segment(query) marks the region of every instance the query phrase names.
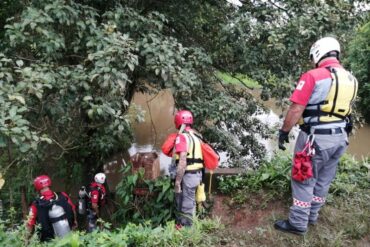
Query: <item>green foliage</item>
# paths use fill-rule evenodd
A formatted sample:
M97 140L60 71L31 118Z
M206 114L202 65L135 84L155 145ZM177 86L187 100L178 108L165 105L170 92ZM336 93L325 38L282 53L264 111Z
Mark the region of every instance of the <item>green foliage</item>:
M105 229L88 234L84 232L74 232L62 239L58 239L41 244L34 238L29 241L27 246L73 246L104 246L108 247L123 246L144 246L148 247L163 246L208 246L213 243L210 236L217 230L221 228L220 222L213 220L196 220L192 228L185 228L180 231L175 229L175 225L173 221L167 223L166 225L153 228L147 224L139 225L129 224L123 228L112 231ZM0 224L0 246L13 246L18 247L25 246L25 231L24 227L13 229L5 229L3 224Z
M190 109L196 117L194 122L196 127L214 147L220 151L226 151L229 156L228 164L231 166L245 167L251 164L258 164L261 159L265 157L265 149L259 140L268 137L270 133L266 125L256 118L250 117L254 114L263 113L263 109L248 91L234 85L222 85L223 89L218 91L213 90L211 86L205 86L198 90L196 94L191 94L188 92L183 92L176 94L178 101L178 105L182 108ZM207 122L203 121L207 118Z
M370 100L370 77L369 73L370 69L370 49L369 45L370 35L370 22L368 22L356 31L357 32L353 40L351 41L349 49L347 62L351 65L350 66L359 82L359 94L358 94L360 98L358 106L363 116L367 122L370 122L370 112L369 108Z
M364 160L361 162L357 161L352 157L348 155L344 155L341 159L338 168L336 176L330 188L330 192L334 195L347 196L354 193L360 189L368 189L370 186L370 169L369 160Z
M200 2L190 1L179 4L176 0L162 2L140 1L131 4L137 6L141 4L143 11L158 11L164 14L169 20L168 24L172 29L173 34L184 43L201 45L211 57L214 65L218 70L246 74L251 77L265 87L266 95L281 98L286 97L294 86L293 81L305 70L310 66L308 56L309 48L319 37L331 34L337 36L344 46L353 35L353 29L362 17L362 12L355 7L356 3L344 0L336 1L305 0L273 1L257 1L243 2L242 7L236 8L225 1L216 1L208 0ZM271 77L275 78L272 85L268 82Z
M225 176L219 177L219 191L228 195L231 191L234 199L233 201L237 203L243 203L248 197L250 193L255 193L268 194L279 197L288 196L290 192L291 170L291 156L286 153L278 153L269 161L265 161L256 169L240 175ZM336 176L331 185L329 196L348 196L353 194L360 190L369 188L370 184L370 168L368 160L365 160L361 162L357 161L348 155L343 155L339 163ZM272 199L271 196L267 196L267 199Z
M151 12L142 16L137 10L120 6L111 9L113 1L99 11L87 5L99 6L98 1L48 1L35 0L29 2L22 12L12 18L5 27L6 31L5 36L1 41L4 53L0 55L0 155L8 154L9 158L0 164L0 168L6 176L9 168L16 170L26 164L32 166L41 167L41 171L48 173L54 171L49 167L64 167L56 170L74 170L73 174L68 172L67 179L94 171L111 155L128 147L132 140L131 125L140 115L131 116L127 110L134 91L169 87L187 89L202 82L199 77L203 68L211 62L208 56L199 47L186 47L176 39L168 35L164 27L168 20L159 12ZM67 174L60 171L59 176ZM31 173L23 183L31 177Z
M258 1L244 4L243 9L235 13L231 21L222 29L225 35L222 41L232 47L233 55L237 61L229 65L232 71L244 72L264 86L268 96L283 98L287 96L294 85L292 82L298 79L299 74L308 68L309 64L308 54L310 46L320 37L330 34L337 36L344 46L352 33L353 28L361 17L356 12L354 4L347 1L298 1L293 0L289 1ZM270 74L275 77L273 84L269 83Z
M142 223L150 221L152 225L157 226L166 222L174 218L175 210L175 206L173 188L170 179L166 177L162 177L154 181L150 180L143 180L144 171L142 170L135 174L131 174L131 166L129 165L122 169L123 177L116 189L117 201L119 206L115 214L116 221L125 224L129 222ZM139 190L142 191L142 195L136 195L134 192Z
M245 75L241 74L237 74L234 76L228 73L223 73L219 71L216 73L217 78L221 79L224 83L236 84L243 85L251 89L260 88L259 83L253 80L252 80Z
M234 192L240 190L240 193L246 194L246 192L255 193L261 190L265 190L283 195L288 193L290 189L290 181L291 161L291 157L286 153L280 153L274 156L270 161L265 161L257 168L240 175L233 175L223 176L219 178L219 190L223 193L228 193L232 190Z

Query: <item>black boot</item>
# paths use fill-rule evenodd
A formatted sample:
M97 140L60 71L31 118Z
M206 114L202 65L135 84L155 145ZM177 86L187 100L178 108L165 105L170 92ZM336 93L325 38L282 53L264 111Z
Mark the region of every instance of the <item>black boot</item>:
M306 231L302 231L297 229L290 224L288 220L279 220L274 223L275 230L276 229L285 232L287 232L299 235L303 235L307 232Z

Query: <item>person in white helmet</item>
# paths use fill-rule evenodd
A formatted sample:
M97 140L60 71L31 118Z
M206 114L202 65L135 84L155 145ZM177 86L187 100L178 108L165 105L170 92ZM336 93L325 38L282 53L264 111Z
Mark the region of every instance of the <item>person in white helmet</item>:
M313 225L317 223L320 208L324 205L331 182L335 177L338 161L347 148L348 144L348 135L351 129L350 118L353 103L357 94L357 81L353 75L342 67L339 61L339 56L341 52L339 43L335 38L325 37L314 43L310 50L310 58L315 68L303 74L300 78L290 98L291 104L279 133L279 148L285 150L284 143L289 142L288 135L294 125L299 123L300 131L295 146L294 153L301 152L307 143L308 139L314 139L313 146L315 153L312 157L311 167L312 171L310 175L299 180L295 177L293 169L291 185L292 189L293 204L290 208L288 220L277 220L273 226L278 230L302 235L306 233L309 224ZM293 159L293 168L297 161Z
M88 192L88 204L87 202L88 210L88 225L87 229L89 233L95 229L96 229L96 222L100 215L101 208L105 206L106 200L106 189L104 185L104 184L106 180L106 175L103 173L97 173L94 177L94 182L93 182L89 185Z

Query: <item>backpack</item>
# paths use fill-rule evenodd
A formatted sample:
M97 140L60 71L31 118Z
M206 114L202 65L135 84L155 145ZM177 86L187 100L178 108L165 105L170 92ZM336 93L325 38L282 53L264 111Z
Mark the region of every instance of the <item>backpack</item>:
M218 167L219 163L220 157L218 153L210 144L203 142L202 141L201 146L203 156L204 164L205 168L212 171L216 169Z
M177 135L177 133L173 133L169 135L168 136L163 144L161 148L163 153L167 156L172 157L172 151L174 147Z
M98 199L101 200L106 200L106 195L104 194L99 186L95 187L87 186L88 187L82 186L81 187L78 194L78 213L82 215L84 215L85 214L87 209L91 208L91 200L90 202L91 196L91 191L94 190L98 190L99 192L99 196L102 197Z
M204 139L201 136L197 134L194 134L202 141L201 144L202 153L203 157L204 167L209 170L212 171L218 168L220 157L217 151Z

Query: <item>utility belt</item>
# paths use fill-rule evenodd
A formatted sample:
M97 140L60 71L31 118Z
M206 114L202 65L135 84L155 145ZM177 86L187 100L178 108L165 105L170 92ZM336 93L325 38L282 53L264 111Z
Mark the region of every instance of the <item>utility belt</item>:
M199 158L187 158L187 165L191 165L197 163L202 163L204 162L203 159ZM178 158L176 161L176 164L180 163L179 162Z
M344 133L344 129L340 127L324 129L313 129L311 132L311 126L307 125L300 125L300 129L305 132L305 133L309 135L312 134L327 135L340 134Z
M186 169L185 174L195 174L201 172L203 172L203 169L199 169L195 170L187 170Z

